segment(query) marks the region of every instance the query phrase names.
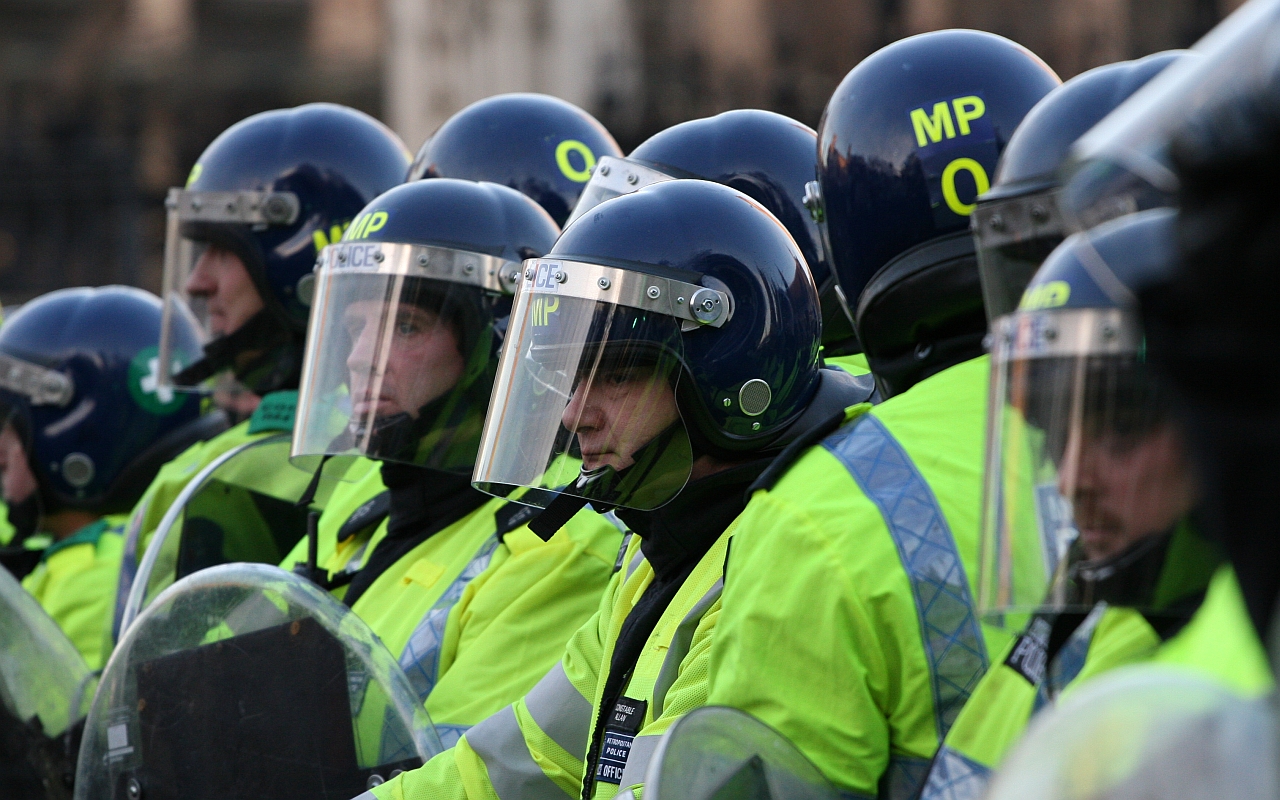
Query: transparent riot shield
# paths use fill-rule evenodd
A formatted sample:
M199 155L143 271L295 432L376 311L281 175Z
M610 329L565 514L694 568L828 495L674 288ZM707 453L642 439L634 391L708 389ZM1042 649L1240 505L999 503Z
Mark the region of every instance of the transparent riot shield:
M348 800L397 773L420 765L442 749L428 717L395 659L360 618L306 580L269 565L230 564L209 568L182 579L161 593L128 629L108 663L87 718L77 774L75 800Z
M645 779L645 797L655 800L835 800L841 795L799 750L780 733L744 712L733 708L710 706L694 710L676 722L661 739L650 762Z
M135 571L124 566L118 591L125 597L119 630L122 634L142 610L163 590L176 580L210 566L239 562L279 564L306 532L309 512L321 508L334 483L326 477L318 483L315 497L310 506L297 506L314 475L289 463L290 433L283 432L249 442L222 454L196 475L173 501L148 543L126 542L126 549L143 544L146 549Z
M0 570L0 796L8 800L60 800L70 797L81 720L94 688L95 677L69 639L33 598L4 570Z
M1118 670L1087 685L1051 711L1039 716L994 777L987 799L1041 798L1045 800L1155 800L1162 797L1183 800L1272 800L1278 796L1277 759L1280 755L1275 698L1247 700L1194 673L1159 665L1139 665Z

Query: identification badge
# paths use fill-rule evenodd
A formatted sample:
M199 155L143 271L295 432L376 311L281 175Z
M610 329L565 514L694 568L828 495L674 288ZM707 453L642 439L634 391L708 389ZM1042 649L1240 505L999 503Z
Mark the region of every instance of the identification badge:
M1038 616L1033 618L1025 631L1019 636L1004 663L1034 686L1038 686L1044 680L1047 657L1047 652L1052 625L1049 620Z
M596 780L616 785L620 784L634 739L642 727L647 708L647 701L631 699L624 696L619 698L606 725L596 771Z

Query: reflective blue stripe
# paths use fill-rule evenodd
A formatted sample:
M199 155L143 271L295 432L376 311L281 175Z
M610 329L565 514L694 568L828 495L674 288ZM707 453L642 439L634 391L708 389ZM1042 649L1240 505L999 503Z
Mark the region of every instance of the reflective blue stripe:
M932 679L937 735L940 743L989 664L963 562L946 520L934 494L901 445L873 414L867 414L828 437L822 445L844 464L867 497L879 507L911 583Z
M939 750L933 762L921 800L981 800L992 774L991 769L944 745Z
M917 791L924 781L930 765L930 760L905 756L894 755L890 757L888 766L880 781L877 796L880 800L911 800L916 797Z
M420 701L424 703L438 681L440 650L449 613L461 597L469 583L487 569L500 539L495 535L485 541L472 559L421 620L410 636L399 658L399 664L404 670Z
M1101 604L1094 608L1082 623L1078 626L1058 652L1046 669L1044 678L1036 688L1036 693L1032 713L1032 717L1056 698L1059 693L1079 675L1086 662L1092 639L1106 607Z
M444 749L449 749L455 746L462 737L472 726L468 725L455 725L436 723L434 727Z

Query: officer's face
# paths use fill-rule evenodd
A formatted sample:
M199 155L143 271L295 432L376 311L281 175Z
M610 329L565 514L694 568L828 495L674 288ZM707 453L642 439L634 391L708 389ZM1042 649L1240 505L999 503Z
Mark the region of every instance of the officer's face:
M204 298L207 304L211 331L215 336L222 336L235 331L265 306L245 266L239 257L228 250L211 245L204 250L187 281L186 291L190 295Z
M1136 440L1126 439L1107 433L1073 433L1066 449L1066 457L1059 471L1059 491L1072 502L1074 517L1086 557L1092 560L1113 556L1144 537L1166 531L1194 506L1198 494L1180 435L1172 425L1166 423L1149 430Z
M383 302L376 300L359 300L346 307L343 320L353 345L347 360L354 416L366 418L372 413L377 418L406 413L416 418L421 407L444 394L457 384L466 365L453 329L436 314L409 304L399 304L390 332L379 323L383 318ZM385 360L381 365L375 364L375 356ZM382 366L380 381L377 372L377 366Z
M577 435L585 468L591 470L606 466L621 470L632 465L636 452L679 418L674 391L664 375L653 367L630 367L596 371L590 381L580 381L562 415L562 424Z
M21 439L12 425L5 425L0 434L0 492L7 503L16 504L29 499L37 489L36 480L30 468Z

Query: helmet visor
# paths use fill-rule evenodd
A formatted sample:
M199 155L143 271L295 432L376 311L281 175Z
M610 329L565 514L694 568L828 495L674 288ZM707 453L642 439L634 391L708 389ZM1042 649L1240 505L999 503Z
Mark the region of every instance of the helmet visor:
M582 192L564 227L570 224L596 206L610 199L635 192L649 185L676 179L670 175L630 160L602 155L594 168L591 177Z
M361 456L468 475L473 466L492 383L495 350L491 302L503 276L519 275L519 265L468 251L409 244L350 242L326 247L317 274L291 454L294 463L312 469L320 456Z
M474 477L476 487L504 497L518 486L553 490L528 492L515 499L533 505L544 505L559 492L587 499L599 507L620 506L648 511L669 502L687 483L693 462L690 440L676 401L677 384L683 371L682 327L697 325L694 312L716 305L727 308L728 298L717 291L648 274L581 262L529 259L513 310Z
M1064 230L1057 206L1056 189L987 203L980 202L972 217L985 308L989 320L995 320L1015 310L1025 289L1045 259L1064 238Z
M295 220L299 212L299 200L291 193L243 191L239 192L192 191L174 188L170 190L166 203L166 233L162 282L163 313L158 358L157 385L166 390L191 390L196 387L176 385L174 378L186 365L178 351L178 343L185 339L184 327L194 321L204 344L232 332L256 313L262 302L243 263L245 251L235 231L250 226L288 224ZM220 292L211 302L203 292L192 293L191 277L201 267L208 272L223 274L238 269L244 272L243 280L226 283L239 289ZM309 291L309 287L299 286L299 291Z
M1187 520L1199 496L1182 435L1164 391L1142 362L1140 329L1135 315L1115 308L1020 312L999 320L992 365L992 418L988 434L979 602L985 614L1024 614L1039 609L1087 611L1100 601L1161 613L1204 587L1217 558Z
M1072 149L1062 200L1063 212L1074 231L1087 229L1105 220L1144 209L1174 205L1178 182L1170 163L1169 146L1175 133L1190 119L1212 104L1237 93L1262 90L1275 76L1280 63L1280 0L1255 0L1241 7L1191 48L1203 57L1182 59L1157 76L1082 137Z

